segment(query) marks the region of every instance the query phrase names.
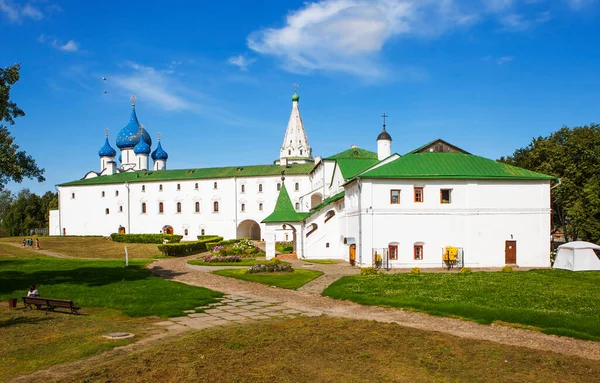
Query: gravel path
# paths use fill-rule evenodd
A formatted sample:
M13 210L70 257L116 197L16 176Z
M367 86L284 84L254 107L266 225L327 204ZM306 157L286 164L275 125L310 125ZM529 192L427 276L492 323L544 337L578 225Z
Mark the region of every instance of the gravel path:
M355 269L348 266L349 270L344 270L345 265L314 265L314 270L332 269L331 275L317 279L300 291L273 288L265 285L219 276L202 271L187 265L187 261L198 256L157 260L148 267L155 275L192 285L201 286L228 294L255 299L268 299L280 301L281 305L301 311L315 312L338 317L371 320L388 323L395 323L405 326L430 331L435 331L465 338L490 341L503 344L553 352L596 360L600 360L600 342L585 341L566 337L560 337L518 328L499 325L484 325L452 318L438 317L420 313L374 306L364 306L352 302L336 300L321 296L318 292L322 291L322 287L327 285L337 278L334 274L355 273ZM331 268L326 266L339 266Z

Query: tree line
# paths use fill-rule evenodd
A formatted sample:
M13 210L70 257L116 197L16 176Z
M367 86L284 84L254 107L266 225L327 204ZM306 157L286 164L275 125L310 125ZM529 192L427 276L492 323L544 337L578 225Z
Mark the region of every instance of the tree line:
M600 124L591 124L585 126L572 128L564 127L548 136L535 138L531 142L527 147L518 149L509 157L502 157L499 161L560 178L560 184L553 182L552 197L552 215L553 227L560 228L569 240L582 240L600 244Z
M0 227L4 236L9 236L30 235L33 229L45 229L49 228L49 210L58 208L58 194L49 191L41 196L39 196L28 189L24 189L15 194L7 190L0 191Z

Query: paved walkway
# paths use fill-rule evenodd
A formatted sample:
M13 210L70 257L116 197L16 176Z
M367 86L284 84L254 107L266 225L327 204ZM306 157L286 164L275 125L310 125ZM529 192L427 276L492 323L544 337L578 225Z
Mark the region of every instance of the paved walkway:
M600 342L585 341L566 337L560 337L514 327L498 325L484 325L452 318L432 316L420 313L374 306L364 306L352 302L336 300L322 296L308 288L303 291L287 290L221 276L198 270L187 265L187 261L195 257L160 259L148 266L155 275L192 285L201 286L225 293L232 297L239 297L258 302L277 302L276 305L311 315L325 314L333 316L400 324L409 327L472 339L491 341L503 344L553 352L596 360L600 360ZM333 265L314 265L315 269L323 269ZM343 270L342 266L331 269ZM165 324L166 328L175 324ZM231 302L225 302L229 307Z

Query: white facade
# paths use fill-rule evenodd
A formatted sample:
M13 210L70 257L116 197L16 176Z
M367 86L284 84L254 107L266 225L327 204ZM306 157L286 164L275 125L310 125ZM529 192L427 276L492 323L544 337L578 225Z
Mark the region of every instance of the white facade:
M153 154L153 170L148 171L148 156L136 154L129 148L121 148L121 165L119 169L111 156L101 157L101 173L89 172L84 180L59 185L59 210L50 212L50 235L109 235L114 232L137 233L160 233L165 229L184 236L184 241L196 240L198 235L219 235L227 239L246 237L266 241L268 259L275 256L275 241L294 241L298 258L350 260L351 253L360 267L374 264L374 254L383 254L388 267L442 267L442 251L448 246L461 248L465 267L496 267L511 263L526 267L549 267L551 217L550 202L550 178L535 174L528 179L509 176L493 179L482 177L433 177L421 179L403 176L367 177L366 173L397 162L401 157L391 153L391 138L384 128L377 140L378 153L373 153L355 147L331 157L317 160L313 166L312 153L299 113L298 98L295 94L278 165L266 165L251 171L247 167L166 171L166 152L159 146ZM285 172L285 185L294 211L308 213L301 222L262 223L275 209L282 181L281 171ZM134 129L137 118L134 111L127 129ZM447 158L455 155L476 157L465 152L447 154ZM101 149L102 154L111 152L110 145ZM516 248L516 260L507 254ZM142 170L131 174L131 167ZM414 189L420 190L419 199ZM228 176L222 176L227 168Z

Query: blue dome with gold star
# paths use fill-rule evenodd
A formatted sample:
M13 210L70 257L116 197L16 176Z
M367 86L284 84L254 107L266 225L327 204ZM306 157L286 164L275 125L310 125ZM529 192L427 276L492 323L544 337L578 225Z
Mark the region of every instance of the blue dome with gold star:
M146 130L142 127L140 125L138 121L135 109L135 105L132 104L132 110L129 122L119 133L116 144L118 148L123 149L130 148L134 148L140 141L141 137L149 147L153 144L150 136Z
M146 155L150 154L151 150L151 148L145 140L146 139L142 139L135 145L134 149L134 153L137 154L146 154Z
M159 139L158 145L154 152L152 152L151 157L154 160L166 160L168 159L168 155L166 151L163 150L160 140Z
M98 153L100 157L114 157L116 156L116 152L114 148L112 148L109 142L108 137L106 137L106 140L104 146L100 149Z

